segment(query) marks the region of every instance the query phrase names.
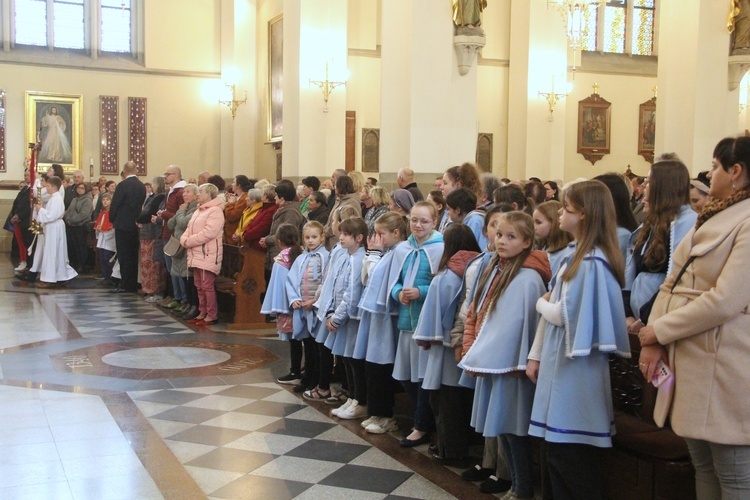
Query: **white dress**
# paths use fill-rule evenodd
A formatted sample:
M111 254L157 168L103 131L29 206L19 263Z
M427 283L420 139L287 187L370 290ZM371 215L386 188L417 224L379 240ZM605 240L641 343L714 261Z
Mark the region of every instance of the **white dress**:
M31 271L40 272L40 281L51 283L70 280L78 275L68 263L65 223L62 219L64 214L64 203L62 195L59 191L50 196L45 207L40 209L37 215L37 220L43 224L44 238L38 243L34 259L34 265Z

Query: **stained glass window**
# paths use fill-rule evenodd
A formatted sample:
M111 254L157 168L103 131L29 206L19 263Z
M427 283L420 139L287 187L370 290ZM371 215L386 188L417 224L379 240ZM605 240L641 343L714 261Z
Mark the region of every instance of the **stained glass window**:
M631 53L638 55L652 55L653 51L654 17L655 7L654 0L636 0L633 13L633 29Z
M583 50L610 53L625 53L637 55L654 55L654 28L656 0L605 0L597 7L597 12L594 21L587 19L587 31L584 39Z
M55 0L53 3L53 33L54 47L78 49L84 49L84 0Z
M617 53L625 53L626 22L626 18L627 8L619 2L609 2L604 6L604 35L603 46L604 52Z
M592 6L587 9L584 13L585 26L586 26L583 39L582 50L589 51L596 51L597 35L597 12L598 12L596 8Z

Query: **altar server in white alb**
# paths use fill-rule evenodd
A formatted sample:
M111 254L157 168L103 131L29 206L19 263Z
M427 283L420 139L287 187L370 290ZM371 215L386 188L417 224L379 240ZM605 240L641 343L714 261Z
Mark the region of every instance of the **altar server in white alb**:
M48 288L59 282L65 282L77 276L75 270L69 265L67 249L65 224L63 218L65 212L64 203L60 189L62 185L61 179L56 176L51 176L46 180L45 189L50 196L44 208L39 204L35 206L36 218L42 225L45 237L40 241L44 244L36 249L34 271L38 271L40 275L40 282L37 287Z

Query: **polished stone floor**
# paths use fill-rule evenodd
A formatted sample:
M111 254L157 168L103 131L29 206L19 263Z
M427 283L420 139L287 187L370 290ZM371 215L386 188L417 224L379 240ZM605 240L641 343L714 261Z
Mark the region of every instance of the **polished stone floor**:
M328 416L329 407L310 404L274 380L288 371L288 346L273 338L273 332L227 332L224 325L197 328L177 320L134 295L111 295L94 285L55 290L35 289L13 279L12 264L4 257L0 259L0 316L6 319L0 335L0 499L25 499L270 498L422 499L483 498L476 485L459 479L458 470L437 465L426 456L426 445L410 450L397 446L402 433L377 436L366 434L356 421L338 421Z

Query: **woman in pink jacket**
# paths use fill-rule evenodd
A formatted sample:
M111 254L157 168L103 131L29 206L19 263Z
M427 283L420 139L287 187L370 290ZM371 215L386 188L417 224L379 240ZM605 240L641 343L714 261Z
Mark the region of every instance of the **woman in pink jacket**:
M216 294L214 286L215 280L220 271L223 253L223 229L225 220L222 200L217 197L218 189L213 184L204 184L199 187L198 198L198 206L180 240L181 244L187 249L187 265L193 272L194 281L198 292L199 306L199 315L188 322L197 326L216 325L218 316Z

